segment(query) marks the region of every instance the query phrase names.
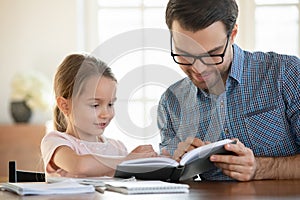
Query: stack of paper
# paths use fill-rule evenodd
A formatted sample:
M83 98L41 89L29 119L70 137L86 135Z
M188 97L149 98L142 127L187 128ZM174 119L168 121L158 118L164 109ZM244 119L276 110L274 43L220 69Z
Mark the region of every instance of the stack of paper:
M83 185L73 181L64 181L62 182L52 183L38 182L16 183L5 183L1 184L1 188L5 189L6 190L14 192L20 195L41 195L62 194L72 194L87 193L94 192L95 190L94 186L90 185Z

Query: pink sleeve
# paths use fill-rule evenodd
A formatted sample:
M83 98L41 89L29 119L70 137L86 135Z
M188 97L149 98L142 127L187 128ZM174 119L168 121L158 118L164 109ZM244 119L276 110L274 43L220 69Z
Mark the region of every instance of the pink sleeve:
M52 131L44 136L41 143L41 151L45 169L46 174L47 173L53 173L57 171L49 164L49 163L56 149L61 146L68 146L73 149L71 142L67 138L63 137L63 134L65 133L61 133L54 131Z

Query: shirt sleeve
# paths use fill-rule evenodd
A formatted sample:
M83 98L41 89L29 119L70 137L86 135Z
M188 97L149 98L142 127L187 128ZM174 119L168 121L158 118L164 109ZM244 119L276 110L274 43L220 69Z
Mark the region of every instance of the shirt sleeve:
M296 57L292 57L289 61L289 63L285 70L284 76L283 79L283 92L286 104L287 109L286 112L291 128L292 133L296 136L296 142L299 147L300 145L300 59Z
M46 173L52 173L56 171L49 163L56 149L61 146L68 146L73 149L72 146L71 142L67 140L67 139L63 137L58 133L54 131L44 135L46 136L42 139L41 146L41 151L44 164L44 166Z
M161 153L163 149L167 150L172 156L177 148L177 146L180 141L176 134L176 133L172 124L172 120L168 109L167 102L169 102L170 103L165 92L162 96L158 106L157 117L158 129L159 127L161 138L161 142L159 145Z

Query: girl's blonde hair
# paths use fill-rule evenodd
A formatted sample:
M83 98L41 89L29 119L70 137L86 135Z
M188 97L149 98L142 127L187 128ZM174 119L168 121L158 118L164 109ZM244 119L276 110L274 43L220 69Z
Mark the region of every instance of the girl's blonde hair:
M55 75L54 82L54 90L56 98L60 96L66 99L71 99L75 96L80 95L85 82L92 76L99 76L99 77L103 76L111 79L117 82L115 77L111 70L107 65L107 64L93 56L80 54L72 54L67 56L59 66ZM55 130L57 130L61 132L65 132L67 127L67 121L64 115L60 110L56 104L54 111L54 126Z

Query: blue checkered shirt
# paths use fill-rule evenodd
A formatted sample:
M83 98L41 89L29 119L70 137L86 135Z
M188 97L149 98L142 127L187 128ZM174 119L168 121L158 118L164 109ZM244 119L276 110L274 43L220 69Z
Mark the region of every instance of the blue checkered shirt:
M196 137L208 141L213 141L228 138L238 138L247 147L251 148L255 156L259 156L274 157L295 155L300 153L300 60L295 56L280 55L273 52L266 53L260 52L251 53L240 49L237 45L233 45L234 54L229 76L227 80L223 100L206 93L195 86L188 77L177 82L169 87L162 96L158 108L158 125L161 135L160 149L166 148L171 154L173 154L179 142L183 141L189 136ZM209 180L230 180L230 178L222 174L221 170L216 168L206 173L202 174L203 178ZM226 103L224 110L220 107L224 99Z

